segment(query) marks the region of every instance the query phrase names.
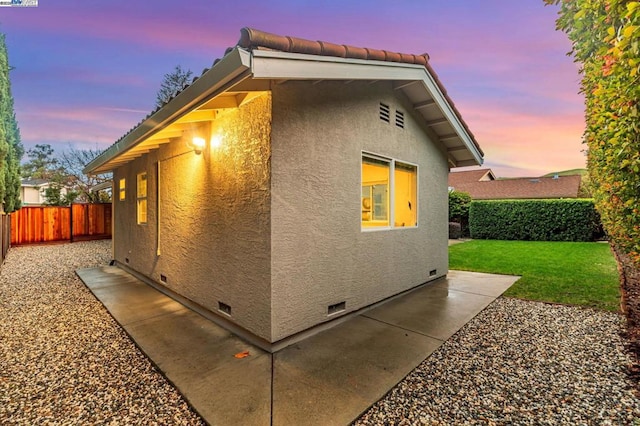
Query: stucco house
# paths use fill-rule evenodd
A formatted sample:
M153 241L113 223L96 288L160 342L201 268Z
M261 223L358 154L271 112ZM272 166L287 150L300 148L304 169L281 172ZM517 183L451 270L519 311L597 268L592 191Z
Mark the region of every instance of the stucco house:
M47 188L51 187L52 183L46 179L22 179L21 182L19 197L21 201L22 206L37 206L45 204L46 201L45 192ZM60 189L63 195L67 193L67 189L64 187Z
M158 108L84 168L87 174L114 171L114 263L267 350L275 350L354 312L448 274L447 177L450 167L477 165L483 161L483 153L428 62L428 57L281 36L245 28L238 44L162 107Z

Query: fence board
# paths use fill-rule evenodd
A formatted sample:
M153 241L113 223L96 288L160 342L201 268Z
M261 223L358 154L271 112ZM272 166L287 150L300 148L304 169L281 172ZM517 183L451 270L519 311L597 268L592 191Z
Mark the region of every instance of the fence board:
M19 210L11 214L11 243L16 245L62 241L72 241L76 238L82 239L105 238L111 238L111 204L74 204L70 207L34 206L23 207Z
M72 232L73 238L80 237L88 237L92 236L99 237L111 237L111 204L73 204L71 208L73 221L72 226Z

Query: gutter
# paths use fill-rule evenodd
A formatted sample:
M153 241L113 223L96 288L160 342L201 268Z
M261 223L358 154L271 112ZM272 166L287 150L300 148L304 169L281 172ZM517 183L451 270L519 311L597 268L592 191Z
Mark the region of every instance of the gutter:
M236 47L217 62L167 103L146 117L128 133L84 167L83 173L88 175L106 172L107 170L96 172L97 169L134 147L206 101L217 91L221 89L228 83L251 69L251 54L246 50Z

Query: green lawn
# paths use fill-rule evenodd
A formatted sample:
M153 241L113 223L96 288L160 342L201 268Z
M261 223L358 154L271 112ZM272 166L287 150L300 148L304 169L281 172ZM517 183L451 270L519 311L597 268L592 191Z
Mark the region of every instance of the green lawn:
M509 241L483 240L473 240L465 243L449 246L450 269L514 275L518 275L522 277L506 292L504 296L574 305L586 306L611 311L619 311L620 300L618 275L615 261L607 244L601 243Z

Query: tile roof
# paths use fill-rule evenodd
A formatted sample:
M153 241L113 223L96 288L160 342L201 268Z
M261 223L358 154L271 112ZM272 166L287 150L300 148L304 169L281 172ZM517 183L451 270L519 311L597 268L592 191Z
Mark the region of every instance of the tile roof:
M490 181L480 181L459 183L454 185L448 184L456 190L469 193L473 199L483 200L490 199L539 199L562 198L577 198L581 181L581 175L571 175L555 178L551 177L503 179ZM449 176L457 174L452 172Z
M241 29L241 37L237 45L247 49L258 49L263 48L285 52L356 59L395 62L421 65L426 68L470 137L475 146L482 155L485 155L480 146L456 107L436 73L429 63L429 55L425 53L420 55L395 52L369 48L355 47L348 45L338 44L322 41L315 41L289 36L282 36L246 27Z
M239 48L249 51L256 50L274 50L289 53L295 53L343 58L404 63L424 66L443 96L481 157L484 153L435 72L429 63L429 58L427 54L416 55L369 48L363 48L320 41L314 41L288 36L282 36L246 27L241 29L241 36L236 46L227 48L223 57L215 59L211 68L205 68L200 75L195 77L163 104L154 109L103 152L94 162L98 160L103 161L102 155L110 151L109 155L117 155L120 148L118 143L123 142L135 131L152 120L152 116L156 114L188 88L210 71L225 57ZM88 164L85 169L89 168Z

